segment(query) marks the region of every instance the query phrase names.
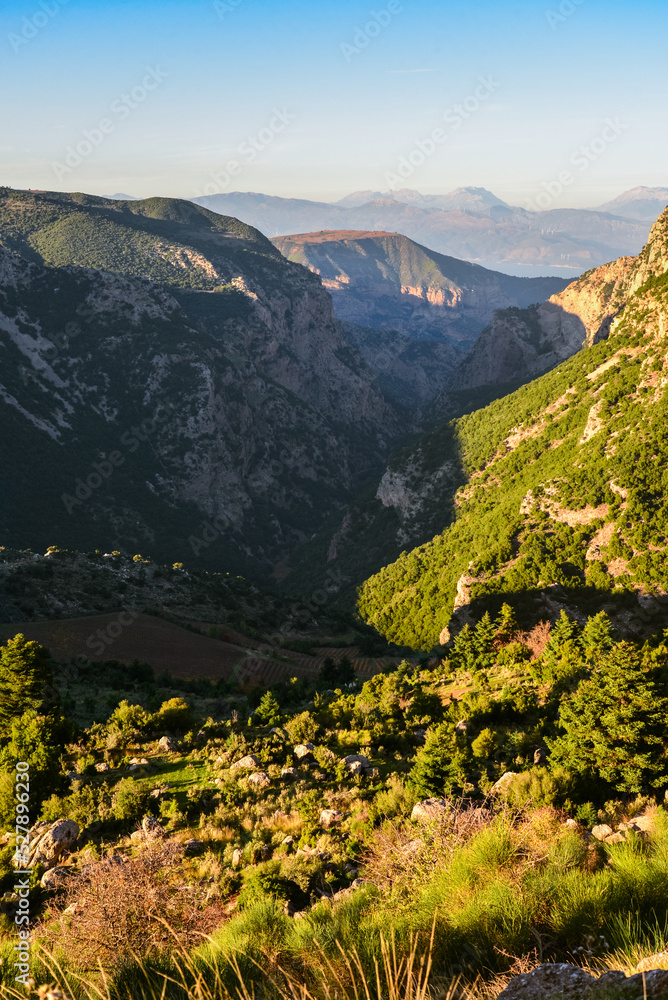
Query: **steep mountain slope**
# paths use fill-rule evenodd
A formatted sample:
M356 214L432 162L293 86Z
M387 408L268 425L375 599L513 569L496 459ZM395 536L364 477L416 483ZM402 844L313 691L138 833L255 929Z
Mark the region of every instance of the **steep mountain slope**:
M336 313L340 319L376 329L394 329L415 339L444 339L466 348L471 345L496 309L540 302L566 285L565 279L555 278L516 278L434 252L398 233L327 231L273 238L272 243L291 261L302 264L320 276L333 299Z
M668 443L664 432L668 415L668 209L653 226L648 244L634 263L622 265L627 301L611 324L609 338L577 353L557 369L484 409L439 428L391 462L376 495L388 511L376 521L387 537L390 511L394 513L398 544L405 547L438 531L442 532L368 579L359 592L359 607L363 617L391 639L425 649L448 639L448 624L455 608L454 628L460 628L470 607L485 608L509 599L528 622L555 615L561 605L577 612L606 609L625 633L641 634L646 622L666 623L668 520L665 496L668 479ZM368 505L365 518L347 524L347 543L352 547L375 530L374 507ZM343 560L345 546L340 542L335 557Z
M377 197L375 192L362 192L370 198L359 204L330 204L236 192L199 197L193 201L214 211L240 218L272 237L288 233L306 233L324 229L390 232L398 232L440 253L470 261L507 274L527 276L551 274L572 279L585 270L624 255L637 253L647 239L651 221L636 221L597 211L556 208L541 212L489 203L488 193L476 197L474 188L442 196L450 201L442 207L436 198L412 197L416 192L398 192Z
M402 430L404 417L383 395L369 366L345 337L318 277L287 262L263 236L249 227L188 203L166 199L120 202L80 195L35 194L4 189L0 197L0 380L3 467L17 472L4 478L0 533L6 544L145 549L164 559L189 559L227 568L246 565L249 572L269 574L357 490L360 476L382 463Z
M624 304L636 263L635 257L624 257L586 273L543 303L523 310L510 308L498 311L478 339L469 354L453 375L452 385L460 389L515 381L519 383L543 373L587 345L591 345L607 337L612 321Z
M598 207L596 211L610 213L619 217L653 222L668 203L668 187L651 187L639 186L622 193L616 198Z

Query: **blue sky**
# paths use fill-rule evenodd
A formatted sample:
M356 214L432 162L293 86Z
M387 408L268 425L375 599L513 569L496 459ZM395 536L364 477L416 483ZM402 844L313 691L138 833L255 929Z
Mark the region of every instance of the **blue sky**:
M379 0L377 4L347 0L201 0L122 3L96 0L4 0L0 17L2 128L0 136L0 182L17 187L190 197L213 188L332 200L358 189L384 190L402 162L416 163L404 186L439 194L464 185L484 186L512 203L524 204L568 171L572 178L561 204L594 206L637 184L668 185L668 134L666 109L668 5L663 2L622 3L611 0L528 0L518 3ZM459 118L456 106L470 111Z

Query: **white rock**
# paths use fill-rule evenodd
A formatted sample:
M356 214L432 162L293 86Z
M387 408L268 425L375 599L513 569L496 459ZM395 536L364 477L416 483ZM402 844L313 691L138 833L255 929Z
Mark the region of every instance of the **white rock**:
M250 754L243 757L239 760L231 765L231 770L244 769L252 769L257 768L261 765L259 759L254 754Z
M319 825L324 828L327 829L342 822L344 815L341 811L333 809L323 809L319 818Z
M452 812L452 806L448 801L442 798L431 797L418 803L412 808L411 817L411 821L424 823L429 822L442 821L448 818Z
M260 788L267 787L271 784L271 780L268 774L262 771L258 771L250 774L248 777L248 782L252 785Z

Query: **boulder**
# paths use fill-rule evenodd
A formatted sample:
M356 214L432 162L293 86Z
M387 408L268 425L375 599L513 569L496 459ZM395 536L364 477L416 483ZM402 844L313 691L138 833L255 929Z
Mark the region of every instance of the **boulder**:
M46 871L43 875L40 881L40 885L47 890L54 890L58 888L62 885L64 879L74 874L74 868L62 866L57 866Z
M455 727L455 732L461 735L466 735L469 724L467 720L459 720Z
M418 803L413 807L411 814L411 821L423 823L444 821L449 818L453 811L451 804L442 798L431 797Z
M184 851L187 856L197 856L202 854L204 850L204 843L194 838L191 838L184 842Z
M507 795L510 786L513 780L516 776L516 772L507 771L491 786L490 793L492 794Z
M231 765L231 770L245 769L249 770L257 768L260 766L260 760L253 754L247 754L239 760Z
M535 766L544 766L547 762L547 750L543 747L539 747L535 750L533 758L533 762Z
M530 973L514 977L498 996L497 1000L565 1000L610 1000L614 997L618 1000L641 1000L644 996L648 1000L668 1000L668 970L657 969L645 970L627 978L622 971L612 970L597 978L579 967L561 963L541 965Z
M176 741L168 736L162 736L158 742L158 749L163 752L167 752L169 753L177 751L178 747Z
M593 837L599 841L603 841L613 833L612 828L607 824L600 824L593 827L591 832Z
M150 838L167 837L167 832L159 821L154 816L145 816L142 821L142 829L145 835Z
M582 969L564 963L542 964L530 973L514 977L507 986L498 996L497 1000L548 1000L548 998L571 998L571 1000L578 1000L587 995L587 991L595 982L594 977Z
M299 777L299 773L296 768L292 767L284 767L281 771L281 777L287 781L296 781Z
M243 857L243 853L241 849L238 848L234 850L232 857L232 867L237 868L241 866Z
M319 819L319 825L324 828L328 829L333 826L337 825L342 822L344 815L341 811L333 809L325 809L321 811Z
M360 776L365 773L363 765L358 761L354 761L347 765L346 765L348 772L351 776Z
M110 765L106 762L100 762L95 765L95 770L100 773L104 772L108 772L110 769Z
M262 771L258 771L250 774L247 779L250 784L256 787L261 788L267 787L271 784L271 780L268 774Z
M620 831L616 831L606 837L604 842L608 844L620 843L624 842L626 838L624 833Z
M308 743L298 745L294 747L293 753L300 761L311 757L315 748L312 743L308 742Z
M364 771L371 770L372 766L370 761L366 756L359 754L352 754L342 758L342 761L350 771L355 764L359 764Z
M78 839L80 830L78 824L71 819L61 818L51 825L47 822L36 824L29 833L29 862L27 867L31 868L36 864L41 864L47 869L54 868L63 853L71 851Z

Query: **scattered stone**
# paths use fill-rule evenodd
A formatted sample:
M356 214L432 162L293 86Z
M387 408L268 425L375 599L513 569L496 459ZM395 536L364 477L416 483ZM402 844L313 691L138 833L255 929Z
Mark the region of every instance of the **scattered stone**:
M469 724L467 720L459 720L455 727L455 732L462 735L466 735Z
M513 780L516 776L516 772L507 771L498 779L490 789L490 793L493 794L506 795Z
M533 762L535 766L544 766L547 762L547 750L543 747L539 747L535 750L533 758Z
M238 848L234 850L232 857L232 868L238 868L241 866L243 858L243 853L241 849Z
M201 855L204 851L205 843L193 838L191 838L184 842L184 849L186 856L196 856Z
M364 772L364 768L362 764L358 760L346 765L349 774L352 776L361 776Z
M431 797L418 803L413 807L411 814L411 821L424 823L429 822L442 821L450 817L452 813L452 808L451 804L442 798Z
M310 758L315 748L312 743L308 742L308 743L298 745L294 747L294 754L300 761L306 758Z
M294 781L298 779L299 773L296 768L292 767L284 767L281 772L281 777L288 781Z
M294 843L294 838L289 835L283 839L282 844L285 845L289 852L292 847Z
M261 861L265 861L270 859L273 853L271 847L268 845L263 845L260 849L259 855Z
M271 780L268 774L262 771L252 773L248 777L249 784L259 788L267 787L271 784Z
M324 828L327 829L342 822L344 815L341 811L333 809L325 809L321 811L319 819L319 825Z
M617 831L604 838L606 839L603 841L608 844L620 843L625 842L626 838L624 832Z
M565 826L576 831L580 831L581 827L577 820L569 817L565 822Z
M591 832L593 837L599 841L603 841L614 832L608 824L600 824L593 827Z
M101 773L104 772L108 772L110 769L110 765L106 762L100 762L95 765L96 771Z
M159 821L154 816L145 816L142 821L142 827L143 831L147 837L155 838L156 837L167 837L167 832Z
M239 760L231 765L231 770L245 769L249 770L260 767L260 761L254 754L250 754L243 757Z
M130 765L147 766L149 763L148 759L144 758L135 758L130 759Z
M178 746L175 740L168 736L162 736L158 742L158 749L163 752L175 752L178 750Z

